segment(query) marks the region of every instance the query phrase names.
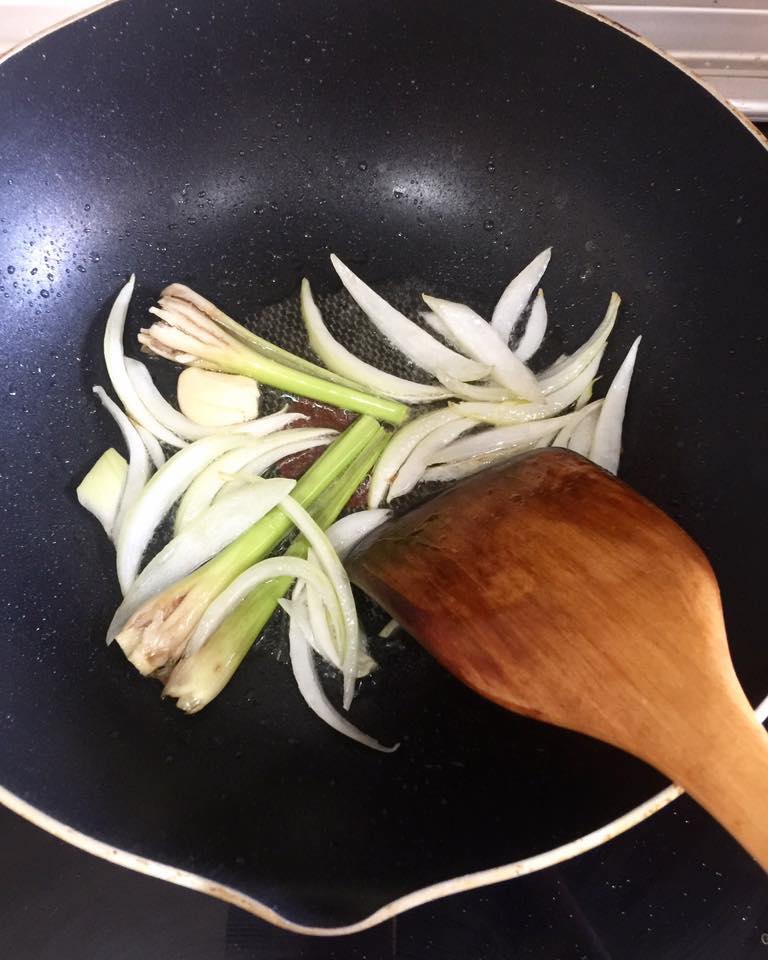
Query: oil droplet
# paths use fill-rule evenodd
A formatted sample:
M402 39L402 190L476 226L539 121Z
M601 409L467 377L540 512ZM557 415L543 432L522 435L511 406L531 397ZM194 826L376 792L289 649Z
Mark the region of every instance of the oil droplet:
M86 211L90 211L91 207L91 205L90 203L86 203L84 206L84 210Z
M7 268L7 272L10 274L14 274L16 269L14 265L8 265Z
M398 199L402 198L404 196L404 192L400 190L394 188L393 192L393 196Z
M82 273L86 273L86 268L84 265L80 264L78 265L77 266L77 270Z
M363 172L367 170L369 164L365 161L360 161L358 164L358 169Z
M47 289L44 289L40 290L40 295L41 297L46 299L50 297L50 293Z
M489 232L493 230L495 226L494 220L490 219L484 220L483 226L484 230L489 231Z

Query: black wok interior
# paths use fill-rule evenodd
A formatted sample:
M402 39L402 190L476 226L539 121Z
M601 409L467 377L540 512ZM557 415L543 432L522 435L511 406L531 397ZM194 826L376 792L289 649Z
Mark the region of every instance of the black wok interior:
M130 324L131 339L158 289L172 280L187 282L269 336L258 310L294 294L304 273L324 292L337 289L327 258L333 249L372 282L428 280L436 293L465 298L487 311L507 280L541 248L555 245L545 284L557 352L575 347L598 321L613 287L625 300L605 366L612 371L635 335L644 335L625 432L623 476L675 516L706 549L720 578L736 666L752 699L768 694L767 592L760 585L766 538L766 279L768 167L764 145L709 93L634 38L550 0L334 2L123 0L32 45L0 66L0 312L3 397L0 596L0 784L45 812L115 846L230 885L298 922L328 926L354 922L394 898L430 883L536 854L595 828L650 796L664 781L641 763L587 739L507 714L463 688L406 639L378 644L381 671L362 689L351 718L383 739L403 741L397 754L381 757L335 735L304 708L284 657L257 648L221 697L199 716L185 717L101 639L118 597L111 548L74 499L74 485L116 434L89 389L106 381L99 341L109 301L131 270L139 277Z

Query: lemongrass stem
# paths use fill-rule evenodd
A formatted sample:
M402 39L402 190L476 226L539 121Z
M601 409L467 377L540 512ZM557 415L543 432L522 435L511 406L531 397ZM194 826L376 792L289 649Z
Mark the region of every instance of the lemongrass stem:
M164 289L159 302L161 307L170 306L175 301L184 301L197 307L225 329L253 347L261 354L302 372L308 373L333 383L355 388L358 384L327 369L290 352L264 339L223 312L214 304L184 284L174 283Z
M273 509L211 560L146 603L131 617L116 638L127 657L144 674L164 672L179 659L191 634L207 606L237 576L249 566L267 556L293 528L292 521L281 511ZM373 418L362 416L338 437L300 479L293 491L296 500L303 506L310 506L356 459L374 439L384 435L384 430Z
M265 355L256 348L233 335L208 314L194 304L170 298L162 298L166 306L150 308L150 312L159 319L150 326L140 331L138 339L145 349L181 363L194 364L198 362L212 370L251 377L259 382L278 389L363 414L397 425L408 417L408 406L395 400L370 394L359 386L351 387L333 382Z
M258 586L217 629L198 652L179 662L170 677L164 691L165 695L177 698L177 707L190 713L199 711L218 695L231 678L293 582L292 578L282 577ZM309 508L317 524L324 530L333 523L372 468L383 450L387 439L382 429L359 455ZM296 539L285 552L287 556L306 558L309 546L302 535Z

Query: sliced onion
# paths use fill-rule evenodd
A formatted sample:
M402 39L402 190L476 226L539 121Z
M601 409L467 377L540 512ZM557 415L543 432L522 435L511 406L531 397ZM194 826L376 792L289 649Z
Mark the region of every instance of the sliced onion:
M615 474L618 469L621 451L622 428L627 397L641 337L638 337L632 345L608 390L595 429L594 436L588 457L598 465Z
M489 467L510 461L521 454L537 448L543 443L548 445L551 435L498 451L494 453L477 455L453 462L430 466L422 478L424 482L445 482L459 480L473 475Z
M213 431L192 421L168 402L154 384L150 371L144 363L130 358L125 358L125 362L127 373L133 387L144 406L160 424L183 439L192 441L208 435Z
M134 274L119 292L110 312L105 329L103 347L106 367L115 392L122 403L128 415L143 426L159 439L178 449L185 445L185 441L158 421L149 411L138 395L128 375L123 346L124 329L128 310L135 284L135 277Z
M127 513L116 540L117 572L121 588L125 594L136 578L144 553L158 526L174 504L196 476L215 459L227 451L243 444L243 435L231 434L203 438L178 451L153 475Z
M533 302L524 333L514 351L515 355L522 361L527 362L539 349L545 337L548 321L546 304L543 293L540 288Z
M440 318L431 310L418 311L421 318L433 332L437 334L452 347L460 352L460 347L453 339L450 332Z
M543 403L516 403L512 402L498 403L469 402L456 404L454 408L460 415L474 418L476 420L499 425L539 420L551 417L573 405L583 394L586 388L591 386L602 359L604 346L599 352L579 374L558 390L551 393Z
M148 430L140 424L134 424L140 436L154 468L158 469L165 463L165 456L162 447L156 437Z
M471 401L490 402L494 403L514 400L516 395L511 391L498 385L480 384L467 384L456 380L443 372L437 373L437 379L446 386L452 396Z
M460 418L461 414L449 407L416 417L395 432L383 452L372 472L368 492L368 507L378 509L385 496L388 488L398 471L416 445L430 432L443 424Z
M322 315L313 298L309 281L304 278L301 287L301 309L310 344L321 361L332 371L355 381L373 392L409 403L425 403L447 398L451 394L443 388L414 382L386 373L356 357L334 338L323 321Z
M127 461L113 448L109 448L96 461L76 489L76 495L79 503L99 521L108 537L112 540L112 530L124 489L128 470Z
M284 456L322 445L327 445L335 435L336 431L318 428L299 428L280 432L264 437L255 438L242 435L238 446L223 453L203 469L188 486L178 505L174 521L174 530L177 535L185 530L192 522L208 508L233 474L244 471L250 476L257 476Z
M597 377L593 377L585 386L575 403L574 408L576 410L580 410L589 403L592 397L594 387ZM600 360L602 358L604 351L600 355Z
M370 533L391 517L391 510L384 508L359 511L345 516L338 520L326 530L326 535L339 558L342 562L355 546Z
M531 261L510 283L502 294L494 310L491 321L491 325L505 344L509 342L510 337L519 321L525 308L545 271L551 256L551 248L547 248Z
M233 490L206 511L180 535L175 537L149 562L136 579L115 613L107 632L107 643L111 641L123 628L132 615L148 600L160 593L166 587L186 576L218 553L274 507L291 492L297 481L281 478L264 481L255 491L251 485Z
M602 399L585 407L578 411L579 416L574 416L566 425L561 428L552 440L552 446L566 448L570 448L570 442L576 430L579 430L584 420L597 415L602 405Z
M350 582L345 570L326 535L305 509L291 497L287 497L280 505L279 509L287 515L305 538L316 555L318 563L330 581L339 603L344 621L345 633L342 666L344 690L343 703L345 709L349 709L354 695L354 686L357 673L359 649L359 632L356 608Z
M328 613L322 597L318 590L311 584L306 581L300 581L304 586L304 591L297 602L305 605L308 622L309 640L316 652L328 662L340 670L342 662L343 652L340 648L343 641L343 628L341 634L331 628ZM313 556L310 550L308 558L313 563Z
M211 603L206 609L192 634L184 652L184 658L190 657L199 650L210 636L255 587L266 581L283 577L297 578L301 577L318 588L330 607L339 602L326 574L317 566L306 560L288 556L279 556L265 559L248 568L231 582Z
M492 327L474 311L466 305L436 298L423 294L424 301L440 318L467 355L491 368L491 378L523 399L534 400L540 399L542 394L535 376L518 357L514 355Z
M112 536L115 541L119 537L127 516L138 499L148 480L151 472L149 457L145 446L134 424L100 386L94 386L93 391L99 398L102 404L114 419L121 432L128 449L128 469L118 508L112 527Z
M600 410L602 407L602 401L598 401L591 407L587 416L574 428L568 441L568 449L585 457L589 457L589 453L591 448L594 437L595 429Z
M473 380L484 377L485 367L445 346L393 307L371 289L335 256L331 254L331 261L344 286L370 320L395 346L418 366L434 375L440 369L461 380Z
M319 681L307 632L305 626L295 614L295 607L291 602L282 600L281 604L288 614L290 619L289 638L291 664L299 691L310 709L326 723L338 732L364 745L381 752L391 752L399 746L386 747L378 741L362 732L337 712L328 700Z
M523 445L535 442L546 436L553 436L563 427L579 414L572 413L558 417L514 424L507 426L492 428L457 440L443 449L439 457L435 462L449 463L477 456L482 456L506 450L516 449Z
M544 395L557 391L569 383L582 372L603 349L614 325L621 299L614 291L611 295L607 310L603 320L593 334L580 349L573 354L560 359L539 377L539 383Z
M442 450L454 441L462 434L478 425L476 419L462 418L444 424L432 431L417 444L399 470L390 487L388 495L388 502L411 491L422 478L428 466L438 460Z
M378 633L379 638L385 639L388 638L396 632L400 627L400 623L395 619L390 619Z

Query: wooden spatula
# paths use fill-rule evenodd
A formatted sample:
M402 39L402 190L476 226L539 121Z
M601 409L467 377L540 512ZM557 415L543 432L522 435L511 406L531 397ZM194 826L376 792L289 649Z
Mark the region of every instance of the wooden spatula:
M477 692L511 710L599 738L640 757L684 787L768 870L768 735L755 718L731 665L716 578L703 552L674 521L632 489L576 454L552 449L528 455L462 483L375 532L348 561L349 574L449 670Z

